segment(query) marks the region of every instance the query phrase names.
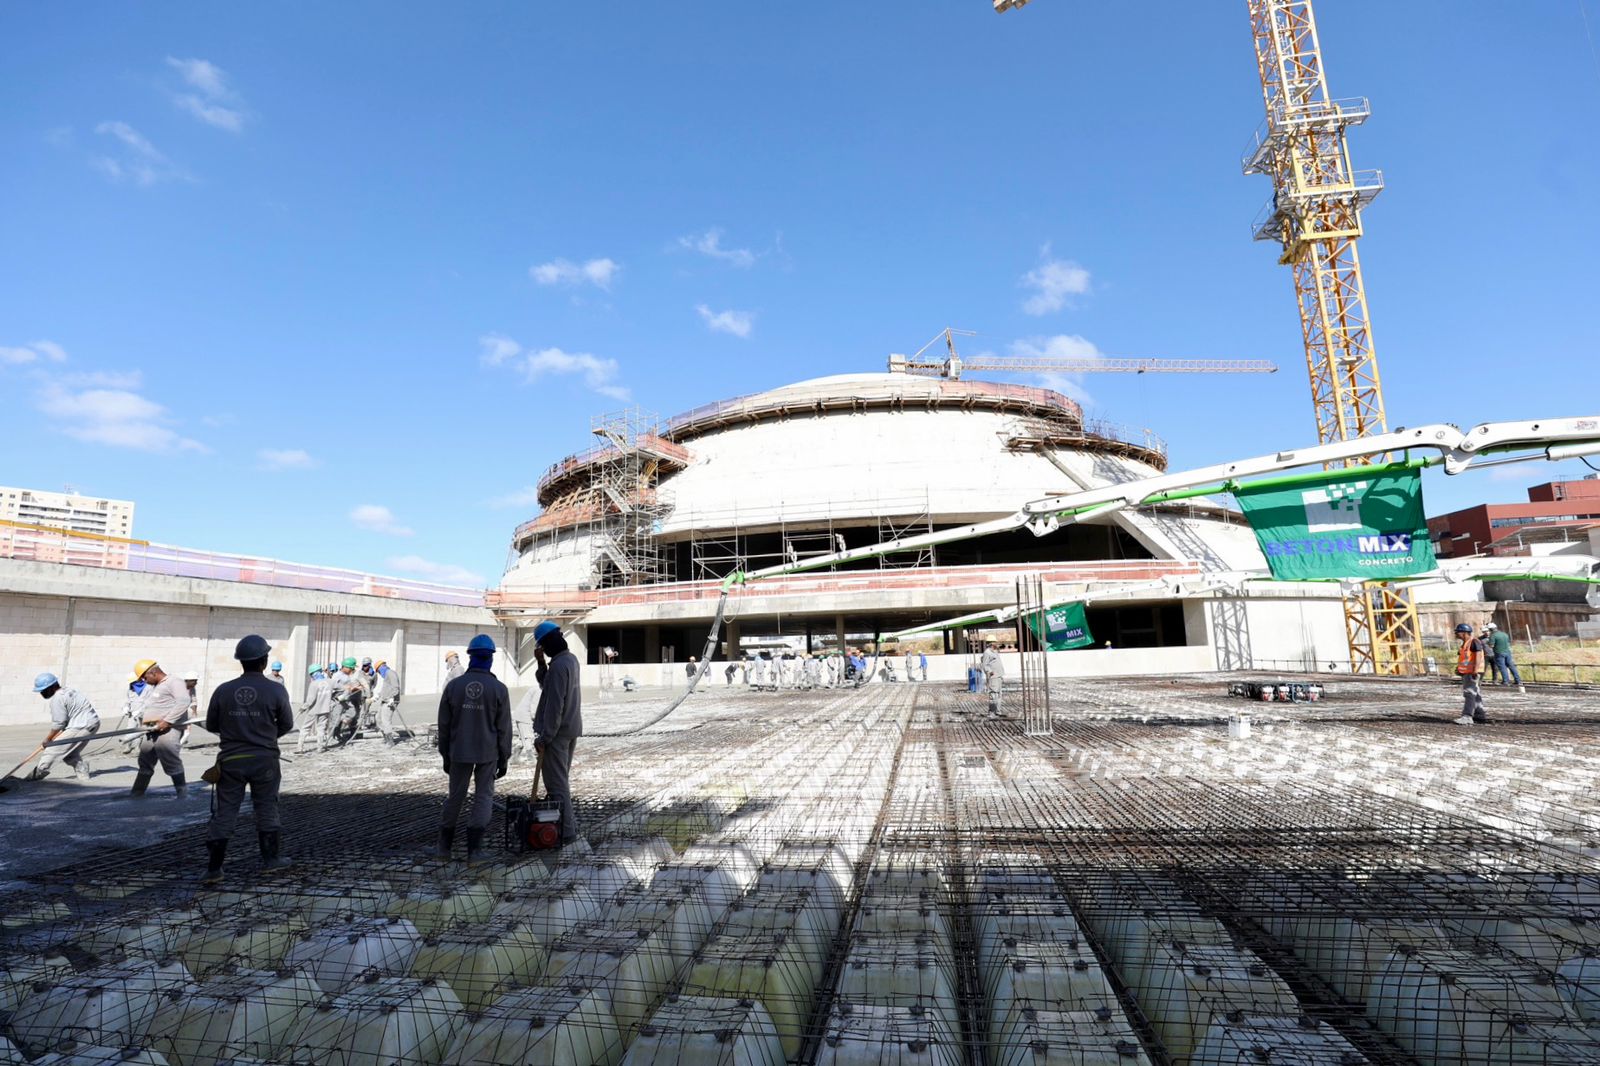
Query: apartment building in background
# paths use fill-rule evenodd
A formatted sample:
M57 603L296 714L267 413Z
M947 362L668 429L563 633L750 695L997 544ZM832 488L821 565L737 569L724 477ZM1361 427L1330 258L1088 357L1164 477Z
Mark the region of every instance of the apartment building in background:
M0 485L0 556L44 562L70 563L126 568L128 553L127 540L132 536L135 502Z

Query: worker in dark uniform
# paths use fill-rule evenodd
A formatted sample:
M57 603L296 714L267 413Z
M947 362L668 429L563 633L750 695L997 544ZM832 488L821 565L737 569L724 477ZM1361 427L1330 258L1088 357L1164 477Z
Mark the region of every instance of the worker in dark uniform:
M242 675L217 687L210 698L204 728L220 738L214 812L207 830L208 867L203 883L214 884L221 880L224 858L246 788L250 789L263 870L275 870L291 864L280 855L281 825L278 800L280 784L279 739L294 728L292 709L285 685L265 678L270 646L260 635L248 635L237 643L235 655L243 670Z
M552 621L543 621L535 629L537 667L536 678L541 690L534 720L535 746L542 760L544 782L550 799L559 801L561 810L561 843L566 846L577 841L578 829L570 788L571 767L576 741L583 733L578 659L570 650L557 624Z
M475 798L467 820L467 861L471 863L483 857L483 843L492 815L495 780L506 775L513 746L514 732L508 688L491 673L495 645L490 637L479 633L467 645L469 665L465 673L449 682L441 697L438 714L438 748L450 783L434 857L450 858L456 826L470 784Z

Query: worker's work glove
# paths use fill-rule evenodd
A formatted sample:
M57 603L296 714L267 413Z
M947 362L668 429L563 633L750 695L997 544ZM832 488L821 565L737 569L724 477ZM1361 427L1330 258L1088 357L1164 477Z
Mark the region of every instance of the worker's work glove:
M495 777L497 780L504 777L508 771L508 760L502 759L497 762Z
M536 738L534 744L535 752L542 755L546 749L546 742L542 739Z
M448 774L451 769L451 761L448 755L442 755L442 767L444 772Z

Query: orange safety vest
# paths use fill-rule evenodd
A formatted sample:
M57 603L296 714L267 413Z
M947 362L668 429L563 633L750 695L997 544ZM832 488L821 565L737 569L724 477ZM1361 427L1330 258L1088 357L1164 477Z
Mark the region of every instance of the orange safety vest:
M1460 644L1456 674L1463 676L1477 675L1483 673L1483 655L1481 643L1475 638L1470 638Z

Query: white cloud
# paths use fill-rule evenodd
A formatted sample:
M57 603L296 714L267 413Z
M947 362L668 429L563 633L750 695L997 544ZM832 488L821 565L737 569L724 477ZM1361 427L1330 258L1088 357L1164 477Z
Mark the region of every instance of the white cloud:
M206 60L197 58L181 59L168 56L166 60L167 64L177 70L185 83L209 97L222 98L230 95L224 72L218 67Z
M214 102L205 100L194 94L181 94L175 97L175 102L179 107L206 124L232 132L240 132L243 126L243 114L239 111Z
M1079 335L1058 334L1046 337L1039 336L1020 339L1009 345L1009 353L1013 356L1029 358L1068 359L1092 363L1101 361L1104 357L1093 343ZM1081 376L1057 372L1039 372L1037 376L1045 386L1066 394L1083 403L1093 403L1093 397L1081 386Z
M524 508L538 506L538 489L533 486L526 486L493 498L488 501L488 506L495 509Z
M723 332L742 338L749 338L753 328L754 312L731 310L713 312L706 304L698 304L696 310L702 320L712 332Z
M307 451L300 449L260 449L257 453L262 469L274 472L288 470L311 469L319 464Z
M61 363L67 361L67 354L60 345L48 340L40 340L19 346L0 346L0 364L9 365L22 365L34 363L42 359L49 362Z
M176 166L145 137L127 123L119 121L105 121L96 126L96 133L111 138L121 145L120 156L101 155L91 158L91 164L115 181L130 180L142 186L149 186L162 181L186 178L184 172Z
M497 333L492 333L480 337L479 341L481 350L480 361L488 366L500 366L521 354L521 346L513 339Z
M612 282L620 270L620 264L609 258L597 258L578 263L560 258L531 267L529 273L536 283L547 286L591 284L608 291Z
M89 371L62 375L59 380L61 384L74 388L96 388L126 390L138 390L142 385L142 373L138 371Z
M54 427L65 435L81 441L135 450L161 453L206 451L203 444L184 437L172 427L173 420L166 408L128 389L108 388L71 389L52 382L36 398L36 408L52 419Z
M615 359L599 357L589 353L570 353L558 348L548 348L536 351L524 348L514 340L497 332L480 337L480 361L485 365L495 367L511 365L521 372L525 380L532 382L546 375L566 375L581 374L587 387L600 394L625 402L631 398L629 390L615 381L621 369Z
M400 525L391 510L385 506L373 504L362 504L349 511L349 519L357 527L368 531L390 536L409 537L415 533L412 529Z
M180 59L168 56L166 61L195 92L175 94L173 98L177 106L206 124L236 133L243 128L244 113L236 107L227 105L237 102L237 94L232 91L222 70L208 61L196 58Z
M404 574L412 574L437 583L469 586L480 589L486 587L487 581L483 575L458 565L437 563L416 555L391 556L388 560L388 567Z
M679 246L744 269L752 267L758 258L756 253L747 248L724 248L721 244L723 229L714 227L697 236L687 236L679 238Z
M1086 293L1090 287L1090 272L1077 262L1052 258L1050 246L1046 245L1041 251L1041 261L1039 266L1025 274L1020 281L1020 286L1033 290L1033 294L1024 301L1022 308L1029 315L1041 315L1061 311L1067 304L1069 297Z

